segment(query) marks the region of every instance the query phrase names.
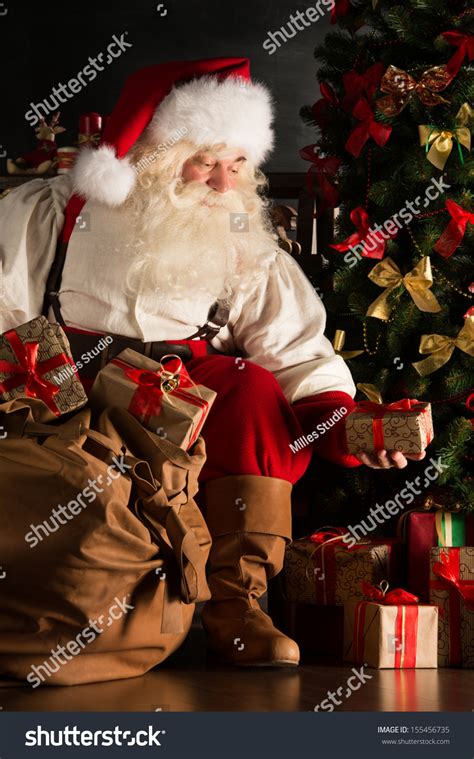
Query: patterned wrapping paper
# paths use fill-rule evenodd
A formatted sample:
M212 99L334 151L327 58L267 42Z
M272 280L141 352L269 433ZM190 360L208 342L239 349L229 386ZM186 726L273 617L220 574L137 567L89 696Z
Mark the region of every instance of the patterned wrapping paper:
M433 439L433 424L430 404L419 402L415 410L390 410L380 404L369 404L362 402L350 414L345 417L345 427L348 452L353 454L359 451L374 451L383 449L392 450L399 450L405 453L421 453ZM366 409L379 406L380 417L375 410L373 412Z
M388 542L359 542L350 550L343 544L332 542L317 544L306 538L292 542L286 549L284 572L284 583L287 601L326 605L341 605L350 600L362 599L361 581L377 584L383 580L395 581L391 567L391 554L397 546Z
M411 510L402 515L398 523L398 532L401 538L405 542L407 551L407 586L410 591L418 596L422 602L428 603L430 599L430 549L435 546L456 547L467 545L474 545L474 515L459 514L441 510L434 512L428 512L424 510Z
M420 605L386 605L368 601L346 603L344 607L344 660L381 669L416 668L437 668L437 661L438 610L436 606Z
M68 341L60 325L50 323L42 315L0 336L0 361L5 361L23 368L22 372L0 371L0 385L9 385L12 378L22 378L23 382L6 390L0 391L0 400L7 401L16 398L36 397L44 402L37 418L40 423L54 420L59 416L81 408L87 403L87 396L81 383L73 368L74 363ZM12 340L15 345L18 341L22 346L38 344L38 351L36 365L34 369L36 380L32 382L24 358L20 358L12 344ZM44 372L44 362L58 365ZM27 381L31 382L27 390Z
M448 560L454 560L455 572L462 588L470 587L474 597L474 547L465 547L451 548L433 547L430 552L430 602L439 606L438 667L459 666L470 668L474 668L474 608L469 608L457 589L435 574L433 570L434 565L442 560L443 553Z
M194 443L199 435L211 406L216 396L216 392L202 385L194 385L180 360L166 365L166 369L172 370L180 365L179 374L179 386L166 392L161 389L162 378L159 373L162 368L161 364L131 349L125 349L99 372L94 382L89 398L92 407L99 412L113 406L124 408L141 421L145 427L184 449L188 450Z

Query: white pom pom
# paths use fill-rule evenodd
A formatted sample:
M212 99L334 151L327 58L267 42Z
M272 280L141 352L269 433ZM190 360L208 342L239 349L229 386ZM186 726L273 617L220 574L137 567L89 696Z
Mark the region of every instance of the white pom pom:
M71 172L72 183L75 193L89 200L94 200L109 206L119 206L125 201L133 188L136 180L136 173L127 158L120 159L116 157L114 147L103 145L97 149L85 148L80 152Z

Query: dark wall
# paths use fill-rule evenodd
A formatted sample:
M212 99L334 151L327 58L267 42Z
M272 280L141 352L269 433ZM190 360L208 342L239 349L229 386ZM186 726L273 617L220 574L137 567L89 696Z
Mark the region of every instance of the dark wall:
M67 82L87 65L89 57L104 53L114 34L119 37L126 32L125 40L133 44L61 107L61 123L68 131L58 136L57 143L61 146L73 144L77 136L79 114L87 111L110 112L118 97L125 78L138 68L167 61L227 56L246 56L251 58L253 77L263 81L271 88L277 103L276 150L265 168L270 171L303 171L308 166L298 158L298 148L314 141L315 132L303 124L299 116L300 105L314 102L319 94L313 50L329 29L328 11L322 6L325 15L309 27L298 32L271 55L262 47L268 32L274 32L289 21L290 14L317 5L293 0L241 0L237 4L218 0L165 0L159 12L153 0L118 0L112 3L85 1L65 4L53 0L33 6L18 0L7 0L0 4L0 48L1 52L0 97L0 156L6 151L10 158L32 149L35 145L34 130L24 117L32 102L37 103L50 95L53 86ZM0 173L5 174L5 161L0 157Z

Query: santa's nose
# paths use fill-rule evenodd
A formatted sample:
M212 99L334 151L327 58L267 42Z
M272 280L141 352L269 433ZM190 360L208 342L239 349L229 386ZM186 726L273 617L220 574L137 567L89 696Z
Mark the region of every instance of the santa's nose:
M214 169L210 178L208 181L208 185L213 189L218 192L223 193L227 192L231 187L230 179L227 171L223 166L218 165Z

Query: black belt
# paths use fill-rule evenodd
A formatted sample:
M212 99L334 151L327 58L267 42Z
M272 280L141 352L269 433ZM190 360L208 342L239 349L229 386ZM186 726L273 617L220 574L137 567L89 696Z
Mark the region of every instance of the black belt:
M93 378L104 366L124 350L128 348L147 356L156 361L160 361L165 354L174 354L179 356L184 363L193 359L193 353L188 344L175 343L164 341L144 342L138 339L115 335L109 335L94 333L89 334L80 332L71 331L65 326L65 332L70 344L72 355L78 369L80 376ZM206 354L219 354L206 340Z

